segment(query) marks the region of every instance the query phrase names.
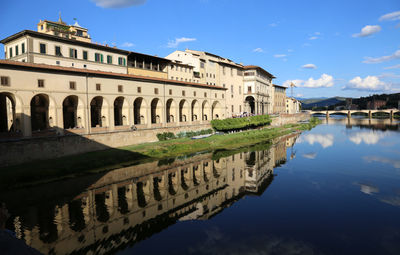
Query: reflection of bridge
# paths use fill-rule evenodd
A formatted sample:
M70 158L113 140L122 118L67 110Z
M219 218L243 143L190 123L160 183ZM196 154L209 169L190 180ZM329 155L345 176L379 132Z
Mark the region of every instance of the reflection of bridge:
M271 147L263 147L258 151L243 152L217 159L211 159L211 154L203 154L180 161L169 162L165 165L159 165L158 161L119 169L109 172L90 185L87 190L74 197L70 202L63 199L54 203L37 202L27 210L16 212L17 217L13 220L14 230L19 238L23 238L28 244L46 254L54 253L59 254L82 253L101 253L112 252L145 239L180 220L197 220L208 219L220 212L241 197L252 194L259 195L266 189L273 178L273 168L277 159L286 160L286 140L292 136L281 137L279 143Z
M376 113L385 113L390 115L388 116L392 119L395 113L400 113L400 110L396 109L385 109L383 110L334 110L314 111L310 111L310 114L314 115L315 114L319 114L326 115L326 116L328 119L330 115L337 114L346 115L350 118L353 114L360 113L368 115L368 118L372 118L372 115Z

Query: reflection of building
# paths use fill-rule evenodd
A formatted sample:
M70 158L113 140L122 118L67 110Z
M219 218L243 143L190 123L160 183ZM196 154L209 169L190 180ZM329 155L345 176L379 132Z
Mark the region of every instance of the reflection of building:
M273 170L277 161L280 165L286 158L286 138L282 137L277 144L257 151L243 152L212 160L210 154L199 155L182 161L166 162L152 162L120 169L109 172L89 186L87 190L77 195L70 201L64 202L64 196L52 204L47 201L40 201L38 206L23 207L22 211L13 220L15 232L19 238L23 238L27 244L37 249L45 254L96 253L116 252L120 247L124 248L127 244L132 245L160 231L179 220L203 220L208 219L217 214L245 195L261 195L273 179Z

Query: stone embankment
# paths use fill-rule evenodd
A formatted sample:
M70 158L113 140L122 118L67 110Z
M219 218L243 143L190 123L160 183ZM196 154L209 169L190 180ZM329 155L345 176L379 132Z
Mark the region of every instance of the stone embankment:
M174 127L170 127L151 129L145 129L133 131L126 131L102 133L86 135L69 135L54 137L45 137L4 141L0 142L0 167L24 163L36 160L50 159L65 156L100 150L150 142L154 142L158 140L156 136L158 133L169 132L177 133L185 131L197 131L211 128L211 124L205 124L201 125L197 125ZM309 114L302 113L300 114L283 115L273 118L271 126L279 126L287 124L296 123L310 118Z

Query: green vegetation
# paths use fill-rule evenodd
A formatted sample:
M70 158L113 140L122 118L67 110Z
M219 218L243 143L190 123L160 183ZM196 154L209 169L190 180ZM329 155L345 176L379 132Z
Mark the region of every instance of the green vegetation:
M172 162L174 158L200 152L220 150L220 152L247 147L256 144L263 144L268 143L271 139L294 132L311 129L321 121L317 118L312 118L309 123L303 124L292 124L281 127L260 129L221 135L215 135L202 139L194 140L187 137L129 146L116 149L109 149L54 159L37 161L19 165L7 167L0 169L0 190L9 188L16 185L32 185L36 183L48 182L76 176L103 172L145 162L156 160L165 160L161 164Z
M200 135L210 134L214 133L212 129L203 129L205 130L195 131L181 132L176 134L176 137L173 133L169 132L159 133L156 135L159 141L164 141L172 139L181 138L185 138L185 137L189 138Z
M239 118L234 118L219 120L213 120L212 119L211 124L214 129L218 131L227 131L245 129L253 128L268 125L271 123L271 118L267 115L258 115L260 116L255 116Z

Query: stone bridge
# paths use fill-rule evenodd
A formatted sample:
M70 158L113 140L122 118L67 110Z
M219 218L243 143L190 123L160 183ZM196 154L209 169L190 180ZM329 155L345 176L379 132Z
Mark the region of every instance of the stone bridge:
M322 114L327 116L325 117L329 118L330 115L335 114L342 114L346 115L350 118L353 114L358 113L368 114L368 118L372 118L372 115L375 113L386 113L390 115L388 116L392 119L395 113L400 113L400 110L398 109L383 109L381 110L333 110L313 111L309 111L311 115L318 114Z

